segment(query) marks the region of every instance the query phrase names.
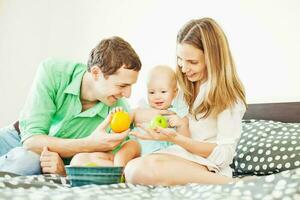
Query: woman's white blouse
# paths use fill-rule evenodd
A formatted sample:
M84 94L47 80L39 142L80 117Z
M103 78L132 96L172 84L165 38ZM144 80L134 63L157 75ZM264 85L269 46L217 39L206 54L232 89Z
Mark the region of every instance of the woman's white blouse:
M191 138L203 142L213 143L218 144L207 158L206 158L193 154L189 152L183 148L177 145L174 145L164 150L160 151L162 153L168 153L173 154L198 163L207 166L209 170L227 176L232 177L232 171L229 165L232 163L233 158L236 146L241 134L242 128L242 119L246 109L243 103L237 103L232 107L227 109L220 113L217 117L213 118L214 117L201 118L198 114L198 121L192 115L188 114L189 122L189 126L191 134ZM207 82L201 85L198 95L195 100L194 107L195 108L200 105L203 100L207 87ZM183 95L178 95L178 97L182 99L177 99L178 102L183 100Z

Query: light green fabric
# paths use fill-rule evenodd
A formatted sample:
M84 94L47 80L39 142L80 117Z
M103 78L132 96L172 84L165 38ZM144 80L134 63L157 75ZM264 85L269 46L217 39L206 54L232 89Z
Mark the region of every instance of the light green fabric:
M140 139L138 140L141 145L142 149L142 155L146 155L168 147L169 146L173 145L173 143L165 141L148 140L144 140ZM183 93L179 92L176 98L172 101L172 105L168 108L169 111L173 111L174 112L181 118L182 118L188 115L188 107L183 98ZM150 108L150 105L143 99L142 98L139 102L139 106L141 107ZM140 133L145 134L144 130L141 129L136 127L134 130L140 132ZM148 127L150 123L144 123L144 126Z
M84 74L87 70L87 66L83 64L54 59L48 59L41 63L39 67L28 98L19 118L22 142L31 136L41 134L62 138L82 138L90 135L105 118L112 107L121 106L127 111L130 109L127 103L124 99L119 99L114 105L110 107L100 102L93 107L81 113L82 107L80 100L80 92L81 82Z
M171 111L175 112L180 118L182 118L188 115L189 113L189 108L187 104L186 104L184 100L183 93L184 92L180 91L179 92L177 96L173 101L172 104L168 110Z

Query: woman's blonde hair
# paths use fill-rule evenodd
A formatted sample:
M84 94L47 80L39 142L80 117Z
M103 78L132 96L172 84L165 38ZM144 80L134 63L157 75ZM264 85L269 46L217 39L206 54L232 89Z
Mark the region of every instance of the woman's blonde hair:
M236 69L225 34L217 23L212 18L201 18L203 19L192 20L185 24L179 32L177 36L177 44L188 44L200 49L204 52L207 75L207 80L208 88L202 102L197 108L193 109L193 105L198 91L196 91L196 82L189 81L186 76L182 73L181 68L177 65L176 72L179 84L184 93L184 98L189 107L189 112L196 117L196 115L201 113L203 118L210 116L216 116L221 112L238 102L242 102L246 105L244 88L237 74Z

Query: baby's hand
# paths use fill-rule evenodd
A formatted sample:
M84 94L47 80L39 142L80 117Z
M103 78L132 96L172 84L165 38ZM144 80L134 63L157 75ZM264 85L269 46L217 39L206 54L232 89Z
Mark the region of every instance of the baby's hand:
M113 113L124 111L123 107L116 107L112 108L112 110L110 112L111 115L115 114Z
M166 116L168 118L169 126L172 127L179 127L186 124L186 122L185 118L181 118L177 115L176 114L172 115Z

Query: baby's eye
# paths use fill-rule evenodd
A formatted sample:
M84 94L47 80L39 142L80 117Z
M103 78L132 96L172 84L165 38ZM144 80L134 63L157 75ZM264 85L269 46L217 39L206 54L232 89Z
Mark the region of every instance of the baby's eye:
M160 91L163 93L167 93L167 91Z
M151 92L147 92L150 94L154 94L154 92L150 91Z

